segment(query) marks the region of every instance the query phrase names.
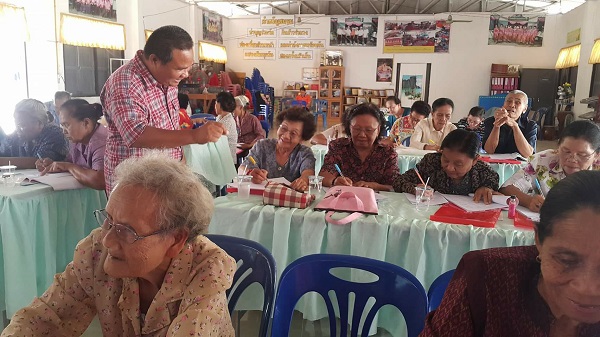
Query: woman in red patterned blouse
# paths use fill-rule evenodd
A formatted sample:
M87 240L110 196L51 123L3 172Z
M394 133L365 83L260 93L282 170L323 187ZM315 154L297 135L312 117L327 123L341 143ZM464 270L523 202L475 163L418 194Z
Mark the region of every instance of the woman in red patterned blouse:
M582 337L600 336L600 251L597 247L600 240L600 171L581 171L567 177L550 190L540 212L540 220L535 229L536 246L499 248L468 252L461 260L447 289L439 308L428 315L421 337L438 336L476 336L502 337L506 336L551 337L575 336Z
M380 140L385 134L385 120L383 115L375 105L367 103L363 103L354 106L347 113L346 117L343 121L345 132L351 138L339 138L330 143L329 150L324 159L324 163L319 174L324 177L323 186L343 185L350 186L368 187L378 191L391 191L393 182L399 174L399 170L397 162L397 154L393 148L380 144ZM335 168L336 163L343 173L342 177Z

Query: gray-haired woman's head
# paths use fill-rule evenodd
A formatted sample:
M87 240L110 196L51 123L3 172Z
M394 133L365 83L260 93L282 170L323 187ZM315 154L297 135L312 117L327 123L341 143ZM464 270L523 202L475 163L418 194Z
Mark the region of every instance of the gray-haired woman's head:
M116 169L117 184L115 188L126 186L138 186L154 194L158 204L157 221L163 229L187 229L189 233L188 242L192 240L197 236L206 232L214 210L214 203L211 195L207 189L203 186L198 178L187 166L176 160L168 157L158 151L151 151L142 157L126 159Z
M28 141L36 139L41 133L43 129L49 122L48 112L45 105L40 101L33 99L24 99L15 106L14 116L16 129L18 134L21 139Z

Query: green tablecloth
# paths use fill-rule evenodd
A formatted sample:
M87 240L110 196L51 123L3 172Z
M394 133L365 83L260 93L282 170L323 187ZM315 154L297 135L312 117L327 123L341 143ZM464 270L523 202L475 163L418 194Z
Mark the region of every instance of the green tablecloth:
M263 205L261 197L253 196L247 201L238 200L235 193L215 199L215 212L209 228L210 233L247 238L261 243L272 252L277 264L278 277L285 267L298 258L306 255L318 253L344 254L368 257L399 265L414 274L427 290L436 277L448 270L455 268L463 254L469 251L487 248L535 244L533 231L516 229L507 218L505 210L495 228L482 228L470 226L445 224L428 220L430 215L439 207L433 205L427 213L418 213L403 194L383 192L387 198L380 202L380 216L363 216L346 226L329 225L325 220L325 213L311 208L303 209L288 208ZM326 317L325 306L314 296L302 300L297 308L311 321ZM380 312L377 324L397 336L402 335L403 325L399 325L395 309L385 309ZM238 304L239 310L260 308L261 299L255 297Z
M498 164L494 163L489 165L499 174L499 184L501 185L525 164ZM405 154L399 153L398 158L398 166L401 174L415 167L418 162L423 158L423 155L415 154ZM314 145L310 148L312 149L316 159L315 172L319 172L323 164L324 157L328 150L327 146L321 145Z
M63 271L68 263L72 260L75 247L79 240L87 236L92 229L98 226L94 218L93 211L105 207L107 201L105 192L89 189L54 191L48 185L39 185L8 187L0 184L0 309L5 310L9 318L19 309L29 304L33 298L42 294L52 282L55 274Z

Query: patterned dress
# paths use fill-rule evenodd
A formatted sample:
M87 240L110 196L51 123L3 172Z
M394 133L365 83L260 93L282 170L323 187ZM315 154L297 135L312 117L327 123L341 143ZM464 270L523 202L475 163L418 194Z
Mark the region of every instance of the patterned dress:
M423 180L430 179L429 184L433 189L441 193L447 194L466 195L470 193L474 193L479 187L486 187L495 191L498 190L499 176L488 164L478 160L467 173L461 182L454 184L441 167L441 153L431 153L425 155L421 161L416 166ZM415 193L415 187L422 183L413 168L401 175L394 181L393 185L395 192Z
M403 141L406 137L411 137L414 132L414 129L412 124L410 115L407 115L396 120L393 125L390 132L390 136L394 138L394 141L398 143Z
M34 140L27 142L23 142L19 137L16 131L2 140L0 144L0 157L36 157L49 158L55 161L63 161L67 155L69 150L69 144L60 126L48 122L43 128L40 134Z
M311 149L304 145L298 144L290 154L287 162L282 166L277 163L276 158L276 149L277 139L264 139L257 142L250 150L249 155L253 157L257 163L257 165L252 164L247 158L242 164L250 170L257 167L268 171L267 179L283 177L292 182L300 177L303 171L308 170L314 170L316 160Z
M530 156L527 166L517 172L506 181L502 186L505 187L512 185L516 187L523 193L533 193L535 181L536 176L541 186L543 195L547 195L550 189L560 181L566 177L566 175L559 163L558 151L554 149L550 149ZM600 170L600 161L595 161L589 169L592 170Z
M344 176L349 178L354 182L362 181L369 182L374 182L384 185L391 185L399 174L398 161L397 154L393 148L376 143L375 147L371 154L362 162L353 144L351 138L340 138L329 143L329 149L324 158L324 163L320 172L327 172L335 176L339 175L334 165L338 164Z
M537 290L537 285L540 274L540 266L536 259L538 252L535 246L496 248L469 252L463 256L447 288L439 308L427 316L424 331L418 336L423 337L465 336L476 337L500 337L515 336L544 337L548 336L554 318L548 306ZM600 324L580 326L578 337L600 336Z
M18 311L13 317L9 325L2 333L1 337L16 336L24 337L51 336L81 336L96 314L99 319L104 336L119 337L141 336L152 337L175 336L234 336L225 291L231 287L236 265L235 261L221 249L204 236L199 236L186 246L171 262L161 286L144 317L140 311L139 284L137 278L114 278L104 273L103 265L109 250L102 245L102 229L96 229L79 243L75 251L74 258L63 273L56 275L53 283L40 298L36 298L29 306Z

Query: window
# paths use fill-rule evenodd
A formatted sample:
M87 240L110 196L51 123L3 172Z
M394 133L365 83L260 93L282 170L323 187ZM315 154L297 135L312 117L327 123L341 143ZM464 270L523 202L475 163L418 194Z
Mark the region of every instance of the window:
M574 94L576 91L576 86L578 69L577 65L573 67L559 69L559 85L561 85L567 82L571 84L571 87Z
M593 65L592 75L592 79L590 87L590 92L589 96L596 96L600 95L600 63L598 63Z
M110 68L109 63L110 58L123 58L125 53L121 50L112 50L108 49L74 46L65 44L63 47L65 76L65 87L66 91L70 92L75 96L99 96L104 84L110 75Z

